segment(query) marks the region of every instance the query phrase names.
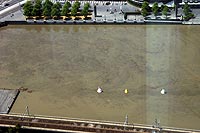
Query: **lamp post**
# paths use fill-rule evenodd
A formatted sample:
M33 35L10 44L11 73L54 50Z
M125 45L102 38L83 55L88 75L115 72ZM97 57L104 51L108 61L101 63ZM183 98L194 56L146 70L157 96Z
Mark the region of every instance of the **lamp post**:
M29 109L27 105L26 108L26 113L29 117Z
M128 115L126 115L124 125L124 130L126 130L126 125L128 125Z

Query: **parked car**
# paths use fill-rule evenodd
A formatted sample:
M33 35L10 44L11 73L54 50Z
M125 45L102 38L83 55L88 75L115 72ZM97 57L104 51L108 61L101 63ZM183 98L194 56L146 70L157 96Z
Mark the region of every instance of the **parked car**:
M111 3L110 2L106 2L106 5L110 5Z
M9 6L9 3L5 3L4 5L5 7Z

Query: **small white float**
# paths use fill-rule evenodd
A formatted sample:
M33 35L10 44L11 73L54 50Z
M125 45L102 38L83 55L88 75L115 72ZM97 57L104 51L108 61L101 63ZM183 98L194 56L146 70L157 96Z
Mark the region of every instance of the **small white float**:
M167 93L168 92L164 89L161 89L160 93L163 95Z
M99 93L99 94L103 92L103 91L98 85L97 93Z

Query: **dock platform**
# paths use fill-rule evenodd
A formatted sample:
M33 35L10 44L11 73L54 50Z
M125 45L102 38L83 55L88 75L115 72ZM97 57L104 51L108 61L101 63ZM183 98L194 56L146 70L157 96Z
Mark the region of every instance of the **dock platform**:
M12 107L12 106L14 103L16 99L19 94L20 91L16 89L10 89L0 88L0 114L8 114L10 111Z
M171 127L156 127L152 125L146 125L142 124L118 122L108 121L83 119L73 118L69 118L63 117L34 115L20 114L0 114L0 128L3 127L15 127L16 123L20 125L22 129L29 130L26 132L30 132L35 130L40 131L56 133L60 132L75 133L128 133L200 133L200 130L191 129L187 129Z

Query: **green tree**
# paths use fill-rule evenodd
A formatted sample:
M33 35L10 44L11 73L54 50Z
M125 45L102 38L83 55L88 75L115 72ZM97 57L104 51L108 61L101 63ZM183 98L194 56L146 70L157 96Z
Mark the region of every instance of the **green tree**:
M162 10L162 14L166 16L167 19L167 14L169 10L168 7L169 6L164 5L163 9Z
M51 12L53 4L51 1L47 0L45 0L44 4L43 2L43 8L42 6L43 11L43 15L46 16L51 16Z
M53 4L50 0L45 0L45 2L43 4L43 11L44 9L45 8L50 8L54 5Z
M149 14L148 11L150 11L149 3L145 1L145 3L144 1L142 5L141 9L142 7L141 12L142 16L145 17Z
M55 2L57 3L53 4L52 9L55 8L59 9L59 11L62 7L62 6L59 2Z
M184 7L183 5L183 11L186 17L188 15L190 11L190 7L189 7L188 3L185 3Z
M76 1L73 6L77 8L77 11L80 7L80 2Z
M83 9L81 12L82 15L86 18L88 14L88 10L87 9Z
M49 9L45 8L43 11L43 15L46 16L51 16L51 13Z
M78 11L80 7L80 2L76 1L73 5L71 10L71 14L72 16L76 16Z
M67 16L70 11L69 9L71 6L71 4L67 1L62 8L61 15L66 16Z
M90 6L89 2L88 4L87 2L85 5L84 3L83 11L82 9L81 14L85 17L87 17Z
M76 16L78 11L77 8L76 9L75 7L71 9L71 15L75 17Z
M52 8L51 12L51 16L55 17L59 17L60 15L60 11L56 8Z
M32 5L31 1L28 1L24 4L23 8L25 17L26 16L32 16L33 5Z
M148 15L148 11L145 9L143 9L141 13L143 17L146 17Z
M161 5L160 9L162 12L163 9L166 5L162 4L164 5Z
M69 1L67 1L66 4L70 9L71 5Z
M41 16L42 14L42 4L41 0L36 0L36 2L33 8L32 13L33 16Z
M153 14L156 16L158 15L159 7L158 8L158 4L159 3L155 2L152 7Z
M148 2L146 0L144 3L143 1L141 8L144 9L145 9L149 12L150 11L150 7Z
M87 2L88 3L84 4L84 8L85 8L89 10L90 6L91 7L89 3Z
M33 16L37 16L37 10L34 6L33 8L32 13Z
M190 8L188 4L186 2L183 8L183 11L185 16L184 17L185 20L188 20L194 17L194 14L192 13Z
M60 15L61 10L60 12L60 10L62 6L61 5L58 1L57 3L56 3L52 6L51 15L51 16L55 17L59 17Z

